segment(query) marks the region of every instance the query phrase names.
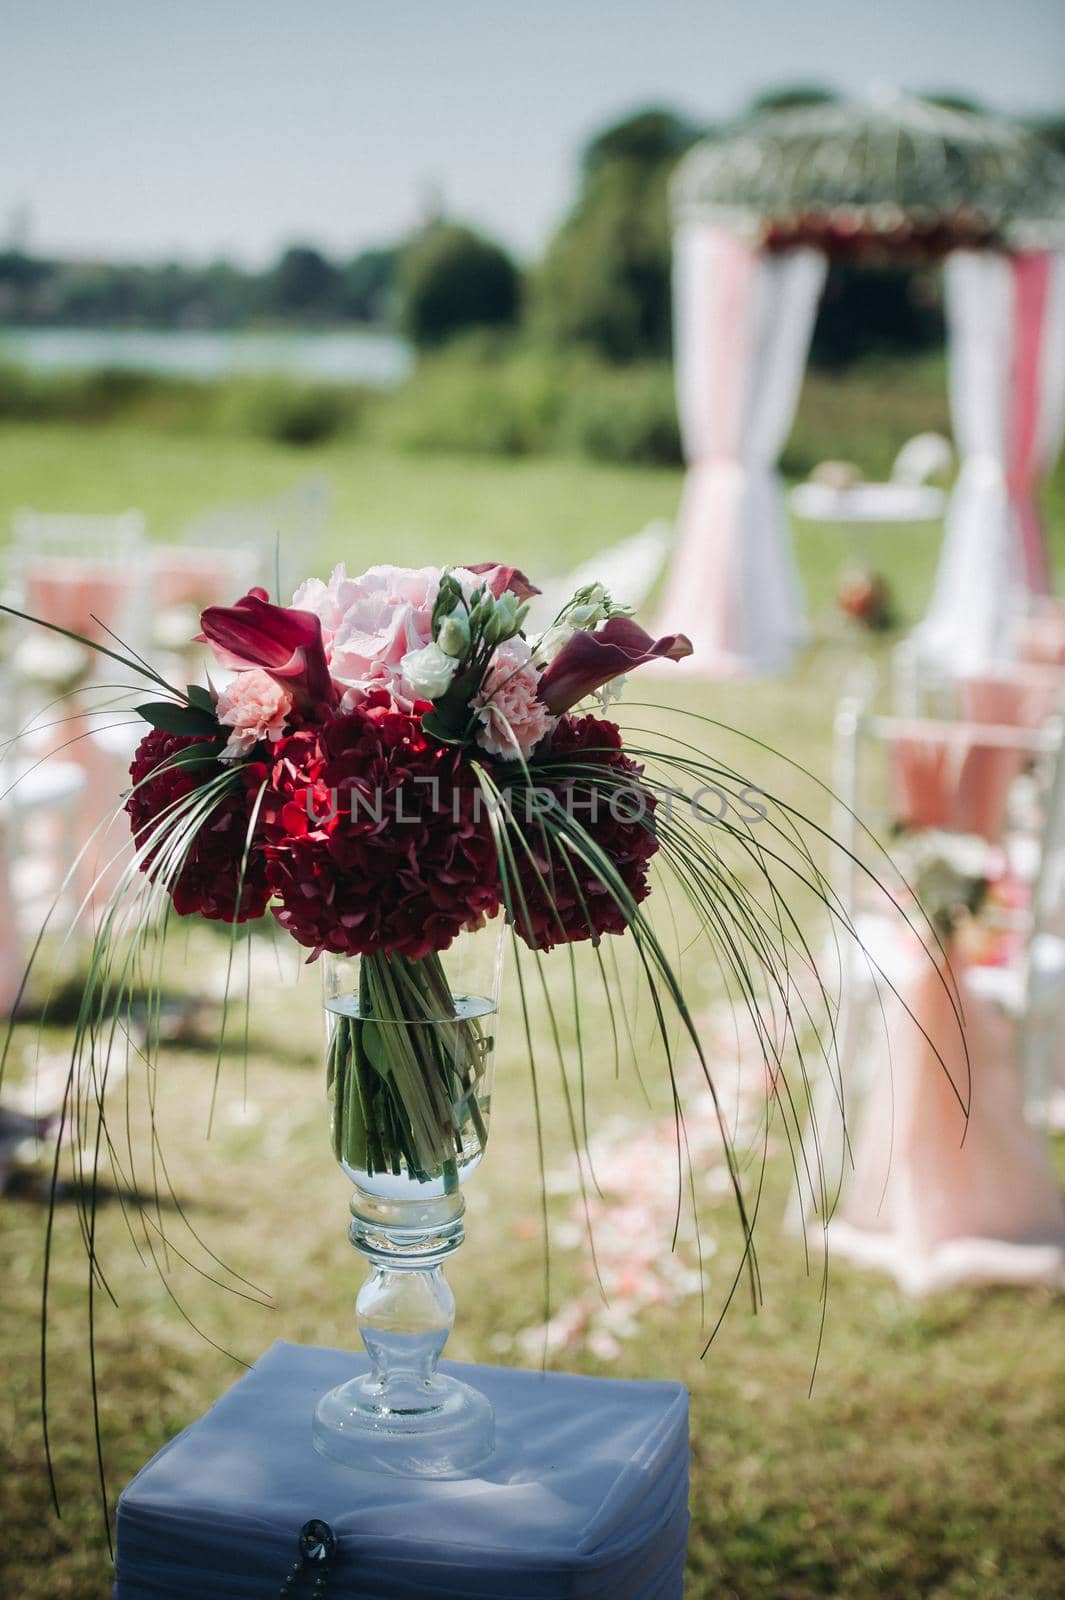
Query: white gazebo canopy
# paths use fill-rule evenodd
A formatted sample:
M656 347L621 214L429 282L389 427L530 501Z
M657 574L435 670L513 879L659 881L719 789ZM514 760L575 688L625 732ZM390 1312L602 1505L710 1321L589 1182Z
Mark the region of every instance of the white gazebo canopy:
M863 104L833 102L761 115L687 153L675 175L675 334L678 404L688 472L661 624L693 633L692 671L706 675L783 670L805 635L801 597L776 463L792 423L828 260L945 261L952 411L962 467L951 502L933 606L920 634L929 651L956 665L987 665L1007 648L1009 609L1048 588L1044 540L1035 499L1040 482L1056 456L1065 422L1065 162L1031 133L1007 121L882 91Z

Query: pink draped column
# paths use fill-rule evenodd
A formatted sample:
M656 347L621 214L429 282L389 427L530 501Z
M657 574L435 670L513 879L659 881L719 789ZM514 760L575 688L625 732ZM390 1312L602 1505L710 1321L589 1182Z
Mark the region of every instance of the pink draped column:
M1014 299L1013 403L1008 443L1007 485L1026 586L1032 595L1046 595L1051 588L1043 526L1037 502L1038 487L1055 462L1065 427L1065 255L1043 251L1016 255L1012 260Z
M679 229L675 250L675 337L678 407L688 471L678 518L677 537L658 626L688 633L695 649L682 668L704 677L784 669L804 635L801 596L776 464L793 419L825 271L824 257L806 248L772 255L727 228L692 220Z
M1018 622L1033 598L1048 593L1049 579L1044 533L1038 508L1039 486L1056 459L1065 429L1065 252L1033 251L1010 255L989 251L959 251L948 259L945 282L950 349L952 418L962 466L950 505L932 605L919 635L928 653L954 668L977 671L1011 657Z

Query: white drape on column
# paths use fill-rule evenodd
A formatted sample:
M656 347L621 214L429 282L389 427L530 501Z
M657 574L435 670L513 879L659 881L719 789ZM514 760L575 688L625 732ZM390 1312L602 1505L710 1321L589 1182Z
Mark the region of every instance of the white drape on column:
M1048 589L1045 543L1036 501L1040 481L1054 463L1065 431L1065 255L1043 251L1014 255L966 251L950 256L944 273L950 348L950 396L954 433L963 464L951 499L931 609L917 633L921 651L956 669L979 669L1010 657L1016 622L1032 597Z
M684 631L693 640L694 654L680 665L701 676L784 670L804 635L802 604L787 515L776 466L794 416L826 266L823 256L808 248L771 255L722 227L690 221L680 228L675 244L674 305L678 405L688 472L678 519L678 531L657 631Z

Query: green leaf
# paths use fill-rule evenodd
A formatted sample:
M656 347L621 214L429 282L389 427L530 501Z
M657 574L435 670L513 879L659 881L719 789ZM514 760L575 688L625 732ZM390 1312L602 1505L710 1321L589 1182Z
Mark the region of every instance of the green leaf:
M184 736L203 735L216 736L219 731L217 719L213 714L193 705L183 705L168 701L143 703L135 708L138 714L152 726L168 733Z
M392 1063L387 1043L379 1026L372 1021L366 1020L359 1025L361 1036L360 1042L367 1060L382 1079L387 1080L391 1077Z
M423 715L421 725L424 731L439 742L460 747L464 742L462 726L456 727L455 722L438 707Z
M186 694L189 704L205 711L214 716L216 708L215 698L209 689L203 686L191 684L186 687Z
M217 762L218 748L202 744L193 746L189 746L175 752L167 758L167 766L180 766L215 765Z

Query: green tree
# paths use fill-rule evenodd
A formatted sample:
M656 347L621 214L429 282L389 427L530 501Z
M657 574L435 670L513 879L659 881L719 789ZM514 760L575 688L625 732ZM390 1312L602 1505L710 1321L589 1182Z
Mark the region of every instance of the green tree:
M363 251L352 259L342 271L338 291L338 309L341 315L356 321L378 323L390 320L393 312L400 251L396 248L374 248Z
M945 336L938 274L931 268L831 262L812 340L811 364L824 369L843 369L870 355L904 355L940 347Z
M618 363L669 352L671 336L671 233L667 193L669 175L679 156L699 135L689 122L665 110L643 111L605 130L589 143L582 160L582 187L576 206L550 243L536 281L535 321L551 342L584 344Z
M475 327L503 327L515 324L520 310L521 286L519 271L504 249L462 225L435 222L406 247L402 256L399 279L402 325L418 348L438 346L456 334Z
M333 314L339 278L338 269L317 250L307 245L294 245L285 250L273 271L270 297L272 308L281 316L312 316L323 317Z
M797 83L763 91L752 99L749 106L749 115L758 115L769 112L798 109L834 103L839 97L834 91L823 85Z

